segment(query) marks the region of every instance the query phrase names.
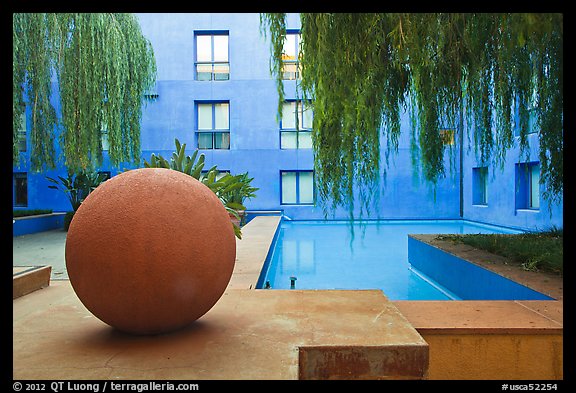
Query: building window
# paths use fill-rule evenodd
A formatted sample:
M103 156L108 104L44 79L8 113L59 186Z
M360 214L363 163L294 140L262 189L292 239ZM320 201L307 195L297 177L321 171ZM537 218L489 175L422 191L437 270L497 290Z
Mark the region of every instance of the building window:
M455 130L453 129L440 129L439 132L440 132L440 136L442 141L445 146L450 146L454 145L455 137Z
M284 42L282 56L282 80L293 80L300 79L301 71L301 66L299 62L300 46L301 37L299 32L288 31Z
M516 164L516 209L531 209L538 210L540 206L540 166L538 162L532 162L528 163L524 163Z
M196 104L197 114L197 143L198 149L230 149L229 107L229 102L200 102Z
M13 173L13 206L20 207L28 207L28 202L27 177L27 173Z
M281 204L286 205L309 205L314 204L314 175L313 171L281 171Z
M488 169L487 167L477 167L472 169L472 187L473 199L472 203L475 205L487 205L488 191L487 187Z
M309 104L302 101L287 101L283 103L282 114L282 120L280 124L280 143L281 149L305 149L312 148L312 141L311 137L313 118L313 112Z
M229 37L228 32L220 32L216 33L196 33L195 37L196 43L196 80L205 81L216 80L214 81L225 80L229 80L230 67L229 60Z
M26 152L27 150L27 139L26 141L27 131L26 117L25 110L21 115L21 127L19 131L18 132L18 148L20 152Z

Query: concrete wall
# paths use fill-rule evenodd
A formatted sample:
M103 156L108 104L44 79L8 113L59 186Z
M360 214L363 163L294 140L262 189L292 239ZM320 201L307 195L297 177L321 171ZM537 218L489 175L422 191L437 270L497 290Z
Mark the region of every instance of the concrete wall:
M64 228L64 221L65 213L54 213L52 214L46 214L34 216L16 217L13 224L13 236L17 236L40 232L56 229L60 229Z
M416 328L429 345L429 354L430 360L428 373L428 378L432 380L532 380L541 382L548 380L563 380L563 334L513 334L509 332L484 334L480 333L470 334L464 334L452 333L449 328L442 332L428 333Z
M195 100L221 100L230 102L230 150L201 150L206 156L206 168L215 165L234 174L247 171L254 178L253 185L260 188L255 199L245 202L249 210L283 210L286 215L294 219L321 219L325 217L320 206L304 206L282 205L280 201L280 170L313 170L313 153L311 149L291 150L280 149L279 124L276 119L277 97L275 83L269 73L270 43L261 33L258 13L224 14L137 14L144 35L152 42L158 67L157 99L148 103L143 112L141 137L142 159L148 159L153 152L169 158L174 148L174 137L187 144L187 155L197 147ZM460 217L460 193L458 164L439 182L435 190L415 174L410 161L409 140L410 125L408 115L402 116L402 132L398 153L392 160L378 201L364 218L443 218L452 219ZM490 184L490 197L488 205L482 207L472 206L471 168L475 165L473 156L466 153L463 173L464 189L464 218L477 221L523 228L539 228L553 225L562 226L562 206L552 206L552 216L543 208L539 211L519 211L514 207L513 176L517 154L510 152L504 172L495 172ZM230 79L225 81L194 81L195 40L194 33L199 31L228 31L229 38ZM62 193L47 188L45 173L33 174L29 169L29 158L23 153L24 166L12 170L28 172L28 208L50 208L56 211L70 210L70 205ZM100 169L109 171L114 175L131 166L126 164L111 168L104 152L105 161ZM286 99L296 99L296 82L285 81ZM287 29L299 29L300 25L298 14L289 14ZM326 218L348 218L348 212L344 209L339 209ZM446 154L446 166L457 163L457 150L454 157ZM63 167L49 172L49 176L66 175Z

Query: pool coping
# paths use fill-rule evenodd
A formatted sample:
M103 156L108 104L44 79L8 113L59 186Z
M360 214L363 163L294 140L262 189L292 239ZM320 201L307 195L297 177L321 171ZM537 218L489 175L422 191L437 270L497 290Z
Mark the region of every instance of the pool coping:
M256 289L258 281L272 246L282 218L281 216L257 216L251 220L248 224L242 227L242 239L236 238L236 256L234 269L229 283L227 289Z

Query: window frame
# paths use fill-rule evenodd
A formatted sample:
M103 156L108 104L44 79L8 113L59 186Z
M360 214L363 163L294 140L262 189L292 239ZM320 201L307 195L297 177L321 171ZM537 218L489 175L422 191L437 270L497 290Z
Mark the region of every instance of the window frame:
M230 38L229 31L225 30L209 30L205 31L201 30L194 31L194 81L216 81L218 82L230 80ZM214 37L217 36L224 36L228 37L226 50L227 56L227 61L215 61L215 46ZM210 61L198 61L198 36L210 37ZM210 79L200 79L198 74L209 73L207 72L199 72L198 67L203 65L210 66ZM219 73L215 72L215 66L227 65L228 69L227 73ZM226 74L227 78L223 79L215 78L220 74Z
M13 207L28 207L28 172L13 172L13 184L12 191L13 203ZM23 179L25 182L25 201L22 203L17 203L18 190L17 183L17 179Z
M295 150L312 149L312 124L308 127L304 127L304 118L305 106L308 106L308 110L312 111L312 123L314 116L311 105L311 100L295 99L284 100L283 106L285 104L295 104L296 106L294 113L294 123L296 127L292 128L288 128L284 127L284 120L281 118L279 126L280 130L280 140L279 142L281 150ZM283 147L283 135L288 134L292 134L296 133L296 147ZM309 134L310 140L310 147L300 147L300 138L301 134ZM300 123L302 123L302 128L300 127Z
M102 151L109 151L109 133L106 122L102 122L100 129L100 139L101 147Z
M104 175L105 177L103 181L103 182L108 180L111 179L112 175L111 176L111 171L97 171L98 175Z
M541 199L540 180L541 175L540 172L541 167L539 161L534 161L530 162L515 163L515 204L516 210L525 210L539 212ZM537 195L538 199L537 200L538 204L536 207L533 200L535 195L533 188L534 182L533 177L535 168L538 168Z
M202 150L230 150L231 146L230 119L230 101L225 100L209 101L197 100L195 103L195 110L196 120L195 124L196 144L197 149ZM228 129L216 129L216 104L227 104L228 108L227 113L227 117ZM200 112L199 109L200 105L211 105L211 129L199 129ZM211 147L200 147L200 134L211 134ZM217 144L217 135L222 135L227 133L228 138L227 148L215 147Z
M539 131L536 129L537 121L537 113L538 109L536 105L532 105L527 108L528 114L528 129L526 135L536 134ZM515 112L515 123L513 133L515 138L521 138L521 130L519 122L519 98L517 98ZM536 94L534 90L533 94Z
M488 166L483 166L479 167L472 167L472 205L477 206L488 206ZM481 187L481 193L478 192ZM480 197L478 200L478 195Z
M316 202L315 172L314 170L280 170L279 176L280 180L280 205L287 206L314 206ZM296 187L295 191L296 201L295 203L288 203L283 201L283 186L282 177L283 173L296 173ZM300 202L300 173L312 173L312 202Z
M282 80L301 80L301 64L299 60L300 56L301 30L296 29L287 29L285 41L288 36L295 36L295 46L296 60L282 60L282 66L280 71L282 76ZM285 65L289 65L295 65L297 71L291 72L285 71ZM286 74L294 74L294 77L286 77ZM283 49L282 55L284 55L284 47Z

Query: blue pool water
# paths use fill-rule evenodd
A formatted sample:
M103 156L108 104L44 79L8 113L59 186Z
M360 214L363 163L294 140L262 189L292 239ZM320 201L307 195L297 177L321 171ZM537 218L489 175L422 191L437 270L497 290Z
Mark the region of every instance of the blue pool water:
M263 288L267 281L272 289L290 289L292 276L297 278L294 282L296 289L381 289L390 300L438 300L461 299L459 295L448 290L439 283L432 280L412 267L408 261L408 234L518 233L518 231L461 220L385 221L367 221L362 224L355 224L353 237L347 221L287 221L283 220L260 278L258 287Z

